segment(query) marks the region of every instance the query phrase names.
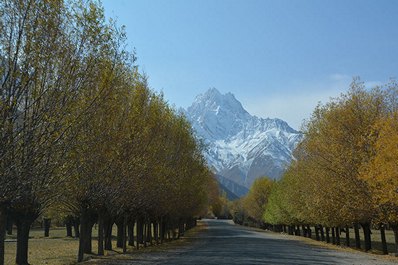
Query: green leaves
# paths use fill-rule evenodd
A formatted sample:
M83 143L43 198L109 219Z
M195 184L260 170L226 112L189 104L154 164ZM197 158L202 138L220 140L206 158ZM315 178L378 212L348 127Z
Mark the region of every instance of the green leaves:
M263 218L263 214L268 203L270 193L274 183L273 181L266 177L262 177L255 180L250 189L243 202L249 216L258 222L261 222Z

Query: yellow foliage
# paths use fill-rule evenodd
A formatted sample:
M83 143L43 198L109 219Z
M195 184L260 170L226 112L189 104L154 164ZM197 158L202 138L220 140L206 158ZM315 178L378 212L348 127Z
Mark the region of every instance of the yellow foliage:
M396 112L385 118L380 119L374 126L374 130L377 135L377 140L374 147L375 155L371 161L363 166L361 176L368 184L372 192L373 201L378 207L381 212L381 218L383 221L394 222L398 222L398 113Z

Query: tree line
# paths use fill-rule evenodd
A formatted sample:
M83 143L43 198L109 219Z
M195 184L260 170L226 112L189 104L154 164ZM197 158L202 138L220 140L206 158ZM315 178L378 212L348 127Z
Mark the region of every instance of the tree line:
M85 253L92 253L92 226L98 223L98 255L104 255L104 249L111 249L112 226L116 223L118 230L118 245L125 253L127 244L134 245L134 226L136 226L136 245L144 244L154 235L156 241L161 242L172 233L179 231L178 236L194 224L194 217L205 211L209 200L208 187L217 185L207 167L202 152L202 146L195 138L190 125L183 115L169 106L161 94L156 94L149 88L146 76L139 71L134 52L127 51L125 28L116 26L115 21L105 19L103 8L96 1L2 0L0 4L0 171L0 264L4 264L4 243L6 222L11 219L17 228L16 264L28 264L28 244L30 227L35 220L52 212L61 212L66 216L69 235L72 222L77 224L79 240L78 261L82 261Z
M371 228L380 229L383 253L387 255L387 246L385 232L386 226L393 230L398 254L398 148L398 84L393 80L384 85L369 89L356 77L351 84L348 92L317 106L309 120L305 121L302 127L304 137L295 150L293 161L279 181L263 180L263 183L254 183L249 195L235 206L237 222L242 222L242 214L251 219L253 224L293 234L311 237L311 233L315 232L315 239L340 244L342 240L339 235L345 234L345 245L350 246L350 231L354 230L355 248L372 249ZM363 231L364 246L361 246L360 235L360 227ZM261 190L260 195L255 196L256 191Z

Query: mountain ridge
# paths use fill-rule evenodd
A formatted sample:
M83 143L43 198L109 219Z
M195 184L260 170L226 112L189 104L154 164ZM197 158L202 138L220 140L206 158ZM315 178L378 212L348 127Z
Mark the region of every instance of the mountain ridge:
M260 118L247 112L241 104L232 93L221 94L217 89L212 88L197 96L192 104L184 112L198 137L204 141L207 146L205 156L209 164L216 173L249 189L255 179L265 175L274 179L278 179L293 158L293 150L302 138L302 134L289 126L287 122L277 118Z

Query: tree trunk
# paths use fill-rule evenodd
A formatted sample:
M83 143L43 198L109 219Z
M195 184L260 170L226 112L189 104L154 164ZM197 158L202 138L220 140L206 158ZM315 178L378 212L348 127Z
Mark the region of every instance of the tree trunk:
M127 236L126 231L128 218L127 214L125 214L123 220L123 230L122 241L123 239L122 243L123 253L126 253L127 251Z
M44 237L49 237L49 233L51 224L51 219L49 218L44 218L43 223L44 221Z
M357 249L361 249L361 244L360 240L359 227L358 223L354 223L354 229L355 237L356 247Z
M161 217L159 226L160 234L160 243L162 244L164 240L164 224L163 217Z
M316 240L319 241L320 241L319 228L318 224L317 226L316 224L315 226L314 230L315 228L315 232Z
M28 248L29 234L30 228L33 222L36 218L28 214L22 214L16 218L17 234L17 245L16 260L16 264L21 265L28 265Z
M296 236L301 236L300 227L301 226L297 225L296 232Z
M98 254L99 256L103 256L104 254L104 221L103 214L99 214L98 217Z
M187 218L186 221L186 230L188 230L192 228L192 222L191 218Z
M293 235L293 229L291 225L289 225L288 228L288 233L289 235Z
M107 250L112 250L112 232L113 222L112 218L108 216L104 218L104 234L105 244L104 249Z
M80 219L80 228L79 245L78 258L78 262L82 262L84 258L84 254L91 254L92 252L92 246L91 242L92 236L92 227L94 223L90 219L91 217L88 211L89 210L84 210L81 212Z
M7 223L7 216L6 207L0 206L0 265L4 265L5 253L5 245L4 239L5 241L5 235Z
M67 217L65 220L66 232L66 237L73 237L72 232L72 223L73 223L71 219L69 218L71 217Z
M319 226L321 237L321 241L325 241L325 237L324 230L322 225Z
M349 231L349 227L347 224L345 228L346 238L346 246L349 247L350 245L350 238Z
M382 247L382 251L384 255L388 254L386 238L385 233L385 228L384 224L380 224L380 229L381 239Z
M82 262L84 258L84 246L86 245L85 241L87 240L86 235L87 225L88 227L87 221L88 217L87 219L86 213L83 213L80 218L80 232L79 239L78 258L78 262Z
M118 219L116 223L117 227L117 242L116 246L119 248L122 248L123 246L123 238L124 232L123 223L123 219L121 218Z
M131 220L128 226L128 245L130 246L134 246L134 231L135 221L133 220L132 222Z
M306 227L304 226L306 225L302 225L303 233L303 237L308 237L308 231Z
M184 236L185 232L185 222L183 220L180 222L179 229L179 237L182 236Z
M84 248L85 242L83 241L88 240L85 237L85 233L84 233L86 228L86 224L85 220L82 220L80 225L81 233L79 237L79 241L78 256L78 262L82 262L84 258Z
M86 255L87 254L92 254L92 229L95 223L96 222L90 219L89 218L87 233L87 239L85 247L84 247Z
M329 237L330 228L328 227L325 228L326 232L326 242L329 243L330 243L330 235Z
M371 248L371 236L370 223L362 223L361 225L363 229L364 236L365 242L365 251L369 251Z
M308 238L312 238L312 231L310 225L307 225L307 234Z
M143 241L143 245L145 249L147 246L147 222L144 221L143 224L143 229L142 233L143 235L142 237Z
M13 220L11 216L11 215L8 214L6 220L7 218L6 223L7 235L12 235L13 229Z
M176 230L178 227L178 222L176 225L175 222L172 226L172 238L173 240L177 238L177 235Z
M73 225L75 234L75 238L79 238L80 236L80 219L76 217L74 217L73 220Z
M147 237L147 243L148 241L151 246L152 244L152 222L150 221L148 221Z
M155 221L153 225L154 225L154 237L156 244L159 244L159 226L157 221Z
M395 256L398 256L398 225L396 222L395 224L391 224L391 227L394 233L395 243Z
M139 247L140 233L140 221L141 220L137 219L136 224L136 248L138 251Z
M336 227L336 245L340 245L340 228L338 227Z
M332 227L332 244L336 244L335 228L336 227Z
M143 222L142 218L138 218L137 221L137 233L136 240L137 244L136 247L138 251L139 248L141 243L142 245L143 243Z

